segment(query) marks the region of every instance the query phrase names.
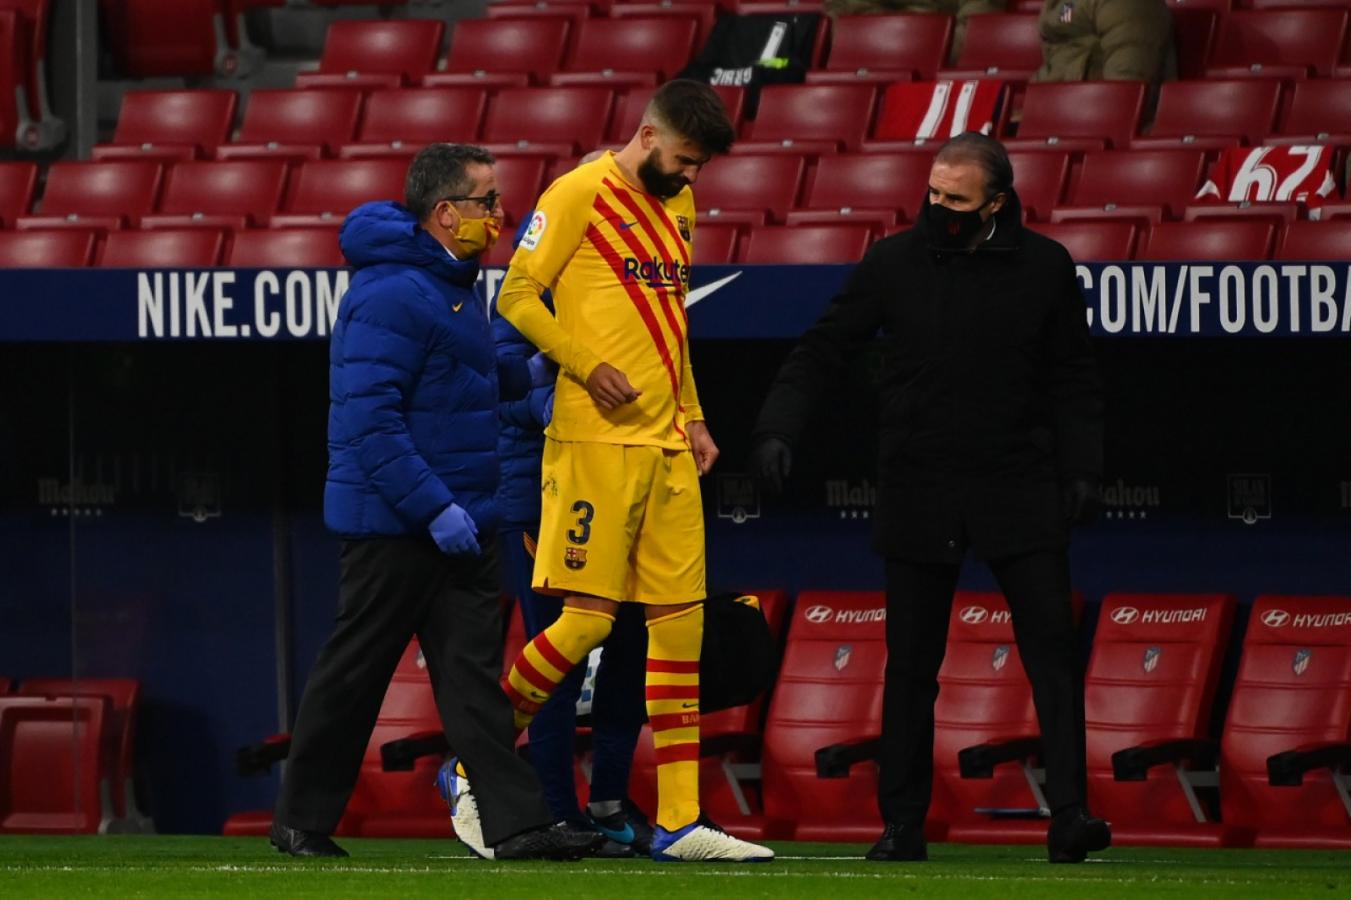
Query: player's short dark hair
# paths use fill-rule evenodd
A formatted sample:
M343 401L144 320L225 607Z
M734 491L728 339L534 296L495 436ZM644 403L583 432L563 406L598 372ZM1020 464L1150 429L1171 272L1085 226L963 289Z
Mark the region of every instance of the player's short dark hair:
M420 150L409 166L405 183L405 205L420 222L430 216L437 202L449 196L462 195L472 187L472 179L466 168L470 163L495 164L495 157L487 150L479 146L464 144L433 143Z
M976 164L983 170L986 176L987 197L1009 192L1013 188L1014 173L1006 148L996 139L975 131L967 131L948 140L938 151L934 161L947 163L964 162Z
M689 79L677 79L665 83L654 93L644 113L647 117L658 121L711 155L728 153L735 139L735 131L725 106L719 96L709 85Z

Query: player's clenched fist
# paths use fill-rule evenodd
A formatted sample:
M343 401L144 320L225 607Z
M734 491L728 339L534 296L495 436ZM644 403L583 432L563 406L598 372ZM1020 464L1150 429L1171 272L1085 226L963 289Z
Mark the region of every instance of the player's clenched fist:
M698 471L701 476L706 474L710 471L720 452L713 440L708 429L703 421L695 421L687 423L687 433Z
M640 396L641 392L631 385L624 373L607 363L603 362L596 366L586 380L585 387L592 398L603 410L610 411L635 400Z

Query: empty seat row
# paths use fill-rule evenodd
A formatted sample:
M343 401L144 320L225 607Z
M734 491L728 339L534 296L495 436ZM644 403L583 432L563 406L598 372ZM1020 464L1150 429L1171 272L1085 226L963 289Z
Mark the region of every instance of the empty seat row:
M1351 707L1345 702L1351 674L1351 598L1266 596L1254 601L1223 726L1216 741L1210 729L1236 606L1231 596L1116 594L1103 599L1086 676L1088 804L1111 821L1119 844L1351 847L1351 811L1339 762L1351 751ZM799 594L763 730L741 746L761 746L757 766L748 766L709 747L705 761L709 782L739 781L734 797L761 799L748 815L728 803L710 812L730 831L748 836L803 840L872 840L882 827L875 805L885 650L884 598L879 592L820 592ZM927 825L931 839L992 843L1044 841L1048 811L1040 780L1040 737L1032 697L1014 639L1009 609L1000 595L959 592L953 605L935 715L933 803ZM703 787L705 807L718 795Z
M94 159L276 158L290 161L326 157L408 156L425 143L438 140L480 142L501 155L569 156L629 140L653 89L636 87L616 96L607 87L508 88L491 97L476 87L378 90L365 100L356 92L340 90L254 90L233 143L229 141L238 98L230 91L136 91L126 94L112 142L94 147ZM1351 79L1347 80L1306 81L1295 86L1278 124L1281 86L1269 81L1174 82L1162 86L1156 120L1147 135L1137 135L1145 94L1143 85L1127 82L1031 84L1016 137L1004 136L1010 149L1088 150L1115 147L1217 149L1243 142L1351 144ZM1001 117L998 83L979 82L892 84L879 99L874 85L772 85L763 91L756 120L745 123L735 153L780 152L815 155L860 149L881 152L910 148L966 129L993 130ZM740 121L744 98L740 88L718 89L735 123Z
M76 268L90 266L137 268L191 268L225 266L244 268L321 268L347 265L338 244L338 227L300 227L260 229L232 232L219 228L175 228L114 231L104 235L89 229L74 228L55 230L0 231L0 268Z

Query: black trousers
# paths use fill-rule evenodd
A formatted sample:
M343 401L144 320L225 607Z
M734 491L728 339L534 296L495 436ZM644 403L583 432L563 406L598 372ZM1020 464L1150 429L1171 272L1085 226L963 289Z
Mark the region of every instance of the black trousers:
M466 768L477 799L485 842L490 845L552 821L531 766L514 752L513 712L500 684L503 624L499 604L501 587L497 541L485 540L481 557L447 557L428 539L384 538L343 541L340 556L339 612L334 631L323 648L308 679L298 713L275 817L281 824L330 835L337 826L350 796L388 684L411 637L419 637L445 734Z
M930 805L933 774L934 705L939 689L937 676L944 657L949 617L960 566L946 563L932 564L889 559L886 566L888 658L885 679L878 804L884 821L899 825L922 825ZM1053 812L1085 803L1086 779L1083 668L1073 621L1068 556L1063 550L1037 551L988 563L1009 603L1015 637L1032 689L1042 736L1046 774L1046 799Z

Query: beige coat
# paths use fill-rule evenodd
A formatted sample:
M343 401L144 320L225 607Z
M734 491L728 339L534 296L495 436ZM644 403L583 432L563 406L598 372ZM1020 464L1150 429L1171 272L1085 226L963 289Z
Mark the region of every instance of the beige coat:
M1040 16L1044 63L1036 78L1040 81L1139 80L1155 85L1177 77L1171 13L1163 0L1045 0Z

